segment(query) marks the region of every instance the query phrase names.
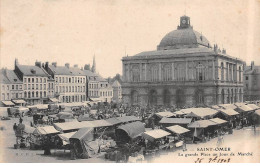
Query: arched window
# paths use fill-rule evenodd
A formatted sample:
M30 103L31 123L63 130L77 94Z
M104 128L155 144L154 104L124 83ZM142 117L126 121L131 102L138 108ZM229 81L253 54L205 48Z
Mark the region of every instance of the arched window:
M234 103L234 93L232 88L231 90L231 99L230 97L231 103Z
M230 101L230 90L228 88L227 92L228 90L227 102L229 105Z
M165 106L169 106L170 104L171 99L171 95L169 91L170 90L165 89L163 93L163 102Z
M242 99L242 90L240 88L239 93L239 102L243 102Z
M205 80L205 67L201 64L200 63L197 67L197 80L201 81Z
M241 82L241 76L242 72L241 71L241 67L239 65L239 82Z
M158 81L159 79L159 70L157 66L152 66L151 69L151 81Z
M155 90L151 90L149 94L149 105L153 106L156 105L157 105L157 92Z
M140 70L138 66L139 65L134 65L132 71L132 81L135 82L139 82L140 80Z
M138 92L136 91L132 91L131 95L131 99L132 105L137 105L139 103L138 98Z
M171 66L169 65L165 65L162 70L163 80L164 81L170 81L172 77Z
M199 106L203 106L204 104L204 94L203 90L199 89L200 90L196 90L195 93L195 97L196 105Z
M185 100L184 91L182 89L178 89L176 92L176 106L179 108L183 107L185 104Z
M235 104L237 101L237 89L235 89L235 93L234 100Z
M177 81L184 81L185 79L186 74L185 73L185 65L183 64L178 64L177 68L176 69L176 75L175 73Z
M221 103L224 104L225 104L225 96L224 89L222 89L221 94Z
M222 61L221 64L221 80L224 81L224 65Z

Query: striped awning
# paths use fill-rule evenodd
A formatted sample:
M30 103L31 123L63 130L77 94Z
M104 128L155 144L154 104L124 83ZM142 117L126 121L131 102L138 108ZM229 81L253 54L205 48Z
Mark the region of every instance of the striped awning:
M3 104L7 106L11 106L16 105L11 101L2 101Z

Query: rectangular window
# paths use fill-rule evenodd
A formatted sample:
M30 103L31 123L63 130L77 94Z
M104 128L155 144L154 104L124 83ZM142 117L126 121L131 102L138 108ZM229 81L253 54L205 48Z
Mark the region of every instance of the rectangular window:
M36 83L38 83L38 78L36 78Z
M32 83L34 83L34 78L32 78Z
M32 89L31 88L31 85L29 83L28 85L28 90Z
M40 84L40 90L42 90L42 84Z
M23 79L25 83L27 80L26 78Z
M10 98L9 93L7 93L7 100L11 99Z
M32 89L34 89L34 84L32 84Z
M28 78L28 82L30 83L30 78Z
M27 90L27 85L25 83L24 88L24 90Z
M42 83L42 78L40 78L40 83Z
M62 77L62 81L64 84L64 77Z
M36 84L36 88L38 91L38 84Z
M18 90L18 85L16 85L16 90Z
M15 87L13 84L12 87L13 91Z
M46 90L46 84L44 84L44 90Z
M68 83L68 78L66 76L66 83Z

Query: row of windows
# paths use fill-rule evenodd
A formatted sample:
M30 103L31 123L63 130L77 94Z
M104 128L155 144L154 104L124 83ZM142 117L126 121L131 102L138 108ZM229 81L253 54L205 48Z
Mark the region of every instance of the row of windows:
M17 98L22 98L23 96L22 97L22 92L18 93L10 93L12 94L6 93L7 94L3 93L2 92L2 96L1 100L9 100Z
M98 96L98 91L89 91L89 96Z
M24 78L24 84L25 82L32 83L30 82L35 83L39 83L37 82L41 83L44 82L42 83L46 83L47 82L47 78Z
M112 91L107 91L105 92L100 92L100 96L112 96Z
M17 90L22 90L22 85L9 85L4 86L6 85L2 85L2 91L7 90ZM10 88L10 86L11 86L11 89Z
M56 86L56 92L60 92L64 93L65 92L85 92L85 86L58 86L60 87Z
M61 103L62 102L78 102L85 101L86 97L85 99L85 95L77 95L79 96L75 95L77 96L60 96Z
M98 89L98 83L92 84L93 83L89 84L89 88L92 89Z
M58 83L86 83L86 81L85 77L81 78L83 77L60 77L56 76L55 78L55 82Z
M45 90L44 92L40 91L41 92L35 91L37 92L24 92L24 98L38 98L47 97L47 94Z
M36 90L34 89L39 90L46 90L46 84L30 84L26 85L25 83L24 87L24 90L28 90L26 89L30 90L33 89L31 90Z

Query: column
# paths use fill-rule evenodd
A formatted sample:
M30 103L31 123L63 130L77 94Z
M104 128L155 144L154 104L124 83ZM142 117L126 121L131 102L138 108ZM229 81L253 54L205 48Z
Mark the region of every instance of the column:
M144 80L147 81L147 63L145 63L145 73Z
M188 80L188 61L186 59L186 63L185 66L186 64L185 75L185 80Z
M142 76L143 78L142 73L142 63L139 64L140 77L140 81L142 81Z
M125 63L123 63L122 74L123 72L123 80L126 81L126 74L125 67Z
M159 81L162 81L162 74L161 71L162 73L161 66L161 61L159 64Z
M212 77L214 81L215 79L215 62L216 61L212 60L212 64L213 62L212 66L213 70L212 68L213 73L211 74L213 74Z
M230 65L231 69L231 75L230 73L231 77L231 81L233 82L234 81L233 78L233 64L230 64L231 66Z
M172 80L175 80L174 76L175 78L174 72L175 68L174 70L174 62L172 62Z
M127 80L129 83L131 81L130 76L130 63L128 63L127 67L128 67Z

